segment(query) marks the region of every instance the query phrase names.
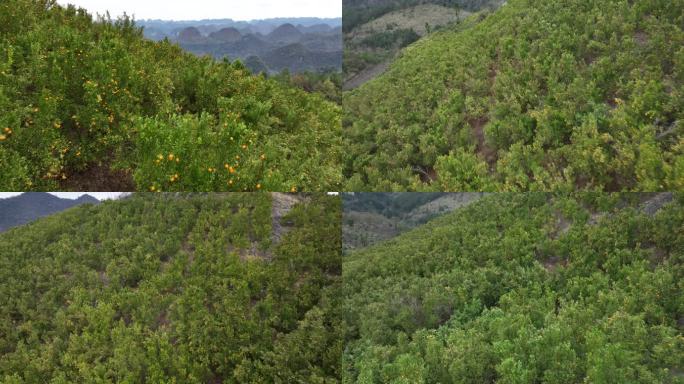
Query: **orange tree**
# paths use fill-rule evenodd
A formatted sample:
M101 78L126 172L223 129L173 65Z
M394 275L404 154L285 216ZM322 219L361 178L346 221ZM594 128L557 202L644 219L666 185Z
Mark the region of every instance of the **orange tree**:
M406 48L385 74L344 95L344 172L349 190L502 190L507 191L554 190L620 190L639 191L678 190L684 186L684 140L682 134L684 111L684 32L682 28L683 0L662 1L576 0L561 2L549 0L512 0L494 12L475 14L458 24L435 33Z
M343 349L342 326L336 303L341 270L340 224L341 206L339 196L310 195L281 218L289 227L276 239L272 234L272 198L266 193L172 194L136 193L132 196L94 206L84 205L38 220L31 225L14 228L0 235L0 383L69 383L73 382L198 383L339 383L339 362Z
M107 17L94 20L84 10L56 5L53 0L8 0L0 4L0 125L0 188L20 190L31 189L46 190L58 188L59 182L96 164L123 170L133 176L137 189L174 190L254 190L262 188L281 190L312 190L333 189L340 184L340 108L320 95L310 94L249 73L241 63L217 62L185 53L169 42L152 42L144 39L141 31L128 17L114 21ZM182 153L181 161L171 167L155 162L161 152L167 157L172 152ZM237 156L242 174L231 183L231 173L219 174Z

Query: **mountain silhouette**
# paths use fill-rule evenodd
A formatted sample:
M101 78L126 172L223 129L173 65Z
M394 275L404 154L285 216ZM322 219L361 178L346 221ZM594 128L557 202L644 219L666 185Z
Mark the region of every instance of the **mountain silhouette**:
M272 42L289 43L294 43L299 41L303 35L294 25L287 23L278 27L267 35L267 39Z
M14 227L29 223L39 218L53 214L81 204L99 204L99 200L89 195L85 194L74 200L70 199L64 199L48 193L30 192L9 198L4 199L0 199L0 233Z
M225 28L218 30L220 31L210 33L209 37L219 41L226 42L234 42L239 41L242 37L241 33L235 28L229 27L230 28Z
M201 33L197 28L193 27L189 27L180 31L178 35L178 40L181 42L197 42L202 41L203 37Z
M287 68L291 73L299 73L304 71L323 72L331 70L341 71L342 63L342 32L339 19L298 18L300 19L275 19L246 22L239 22L230 20L204 21L163 21L155 20L139 22L146 37L156 41L168 39L187 51L200 56L210 56L218 60L226 58L232 61L240 60L254 73L275 74Z

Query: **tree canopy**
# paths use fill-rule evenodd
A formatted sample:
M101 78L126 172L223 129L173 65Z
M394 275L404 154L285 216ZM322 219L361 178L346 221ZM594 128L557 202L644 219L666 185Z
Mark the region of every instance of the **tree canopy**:
M385 74L344 96L343 134L345 141L344 173L347 190L530 191L569 191L573 190L638 191L680 190L684 185L683 87L684 83L684 1L571 0L560 3L553 0L511 0L494 12L480 12L459 23L431 35L406 48Z
M326 100L324 96L251 74L242 63L199 58L166 41L155 42L144 39L140 28L129 18L111 20L107 17L94 20L85 10L57 5L54 0L8 0L0 3L0 179L1 190L79 190L79 178L97 179L96 185L86 190L244 191L265 190L333 190L340 185L340 107Z
M352 253L343 260L343 315L349 326L348 342L343 359L343 383L598 383L683 383L681 371L684 360L684 241L684 199L670 195L581 193L568 195L528 194L494 194L385 242Z
M0 381L4 383L70 383L74 382L169 383L337 383L343 342L336 302L341 269L340 198L322 195L308 196L282 217L282 234L273 235L271 196L265 193L190 195L140 193L126 199L76 207L0 234Z

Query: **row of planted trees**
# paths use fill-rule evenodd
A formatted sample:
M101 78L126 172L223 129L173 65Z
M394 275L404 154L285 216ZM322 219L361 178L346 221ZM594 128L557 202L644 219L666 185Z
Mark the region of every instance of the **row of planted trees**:
M684 224L684 202L680 195L598 194L553 195L540 193L491 195L385 242L341 256L341 204L339 196L310 195L281 218L281 225L273 228L271 196L253 194L199 195L140 194L115 202L81 206L0 234L0 381L10 383L124 382L259 383L266 382L339 383L565 383L588 382L682 383L680 372L684 352L682 287L684 238L679 228Z
M405 50L384 75L345 95L344 139L349 150L343 161L347 190L477 190L525 191L530 190L624 190L647 191L680 189L683 181L682 92L684 77L684 32L681 26L682 2L571 1L561 5L553 1L514 0L492 13L476 14L458 24L429 36Z
M120 201L78 207L0 235L0 320L0 381L6 383L139 382L332 382L339 374L338 361L342 345L334 302L340 271L339 198L313 195L308 202L298 205L283 218L288 230L275 244L271 232L271 197L267 194L175 195L139 194Z
M397 238L351 254L343 264L343 317L349 325L349 343L343 357L343 382L374 383L567 383L587 382L682 383L680 371L684 355L682 283L684 260L682 231L684 210L681 196L656 211L652 202L641 204L653 196L635 195L591 195L555 196L546 194L493 195Z

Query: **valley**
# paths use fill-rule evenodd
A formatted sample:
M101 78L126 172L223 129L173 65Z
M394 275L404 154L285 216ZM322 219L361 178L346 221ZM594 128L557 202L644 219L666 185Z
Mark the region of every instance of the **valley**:
M403 48L433 32L450 25L458 23L475 11L494 8L501 3L493 0L483 1L398 1L392 0L372 1L344 0L345 21L343 26L344 36L344 90L351 90L382 74L396 58Z
M466 206L480 199L485 194L479 193L369 193L357 192L342 194L343 210L342 230L343 234L343 252L347 253L358 248L368 247L376 243L390 239L402 233L425 223L437 217Z

